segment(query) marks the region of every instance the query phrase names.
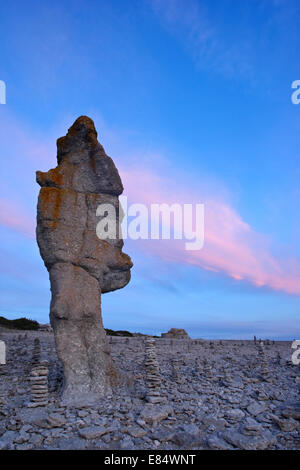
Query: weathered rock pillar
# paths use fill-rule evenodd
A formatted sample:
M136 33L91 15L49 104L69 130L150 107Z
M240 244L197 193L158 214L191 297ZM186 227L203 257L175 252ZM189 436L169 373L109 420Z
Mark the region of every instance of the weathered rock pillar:
M69 130L66 136L57 140L57 167L45 173L37 171L37 181L41 187L38 201L37 218L37 240L42 258L49 272L52 296L50 308L50 321L54 331L58 357L61 361L64 369L63 403L87 403L95 401L110 391L111 387L120 380L120 375L112 361L101 317L101 294L124 287L130 281L130 270L132 263L128 255L122 253L123 241L119 232L119 206L118 197L124 189L117 170L111 158L107 156L103 148L99 143L93 121L85 116L80 116ZM117 238L105 240L97 238L96 226L100 219L96 215L96 209L101 204L109 204L114 207L117 215L116 224Z

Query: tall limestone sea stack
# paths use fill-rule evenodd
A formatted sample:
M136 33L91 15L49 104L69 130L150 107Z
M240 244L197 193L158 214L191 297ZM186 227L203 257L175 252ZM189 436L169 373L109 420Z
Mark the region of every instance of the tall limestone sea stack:
M123 191L121 179L112 159L108 157L97 139L97 134L92 119L82 115L73 123L66 136L57 139L57 167L46 172L37 171L37 181L41 188L38 199L37 218L37 240L41 255L49 272L51 287L50 321L54 330L57 353L64 370L64 384L62 402L66 404L85 403L92 403L110 392L112 387L120 382L120 374L111 359L101 316L101 294L125 287L129 281L132 264L130 257L122 252L123 242L122 238L102 240L97 237L96 228L99 219L96 215L96 209L101 204L112 204L116 209L118 229L119 206L118 197Z

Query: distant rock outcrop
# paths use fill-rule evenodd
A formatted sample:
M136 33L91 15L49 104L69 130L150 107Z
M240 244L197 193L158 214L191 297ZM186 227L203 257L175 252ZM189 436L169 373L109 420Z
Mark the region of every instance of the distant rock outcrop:
M37 181L41 187L38 200L37 219L37 240L42 258L49 273L52 297L50 308L50 321L54 331L57 351L64 368L64 379L63 402L68 403L95 401L108 392L113 384L118 382L119 375L111 359L101 316L101 294L124 287L130 281L131 258L122 252L123 240L119 238L100 241L96 234L96 225L99 220L96 216L96 210L99 204L112 204L116 209L118 231L119 213L118 196L122 193L123 187L119 174L111 158L107 156L103 148L98 141L93 121L85 116L81 116L74 123L65 137L57 139L57 167L46 172L37 171Z
M161 336L162 338L181 339L189 339L189 335L187 333L184 329L171 328L167 333L162 333Z
M39 326L39 330L42 331L49 333L52 333L53 331L53 330L50 324L40 324Z

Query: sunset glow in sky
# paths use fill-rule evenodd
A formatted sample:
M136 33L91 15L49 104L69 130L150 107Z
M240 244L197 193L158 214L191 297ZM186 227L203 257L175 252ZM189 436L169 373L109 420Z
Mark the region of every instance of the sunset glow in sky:
M104 327L157 334L172 327L185 328L192 337L215 338L251 338L292 339L300 336L300 108L291 102L292 82L300 79L299 47L300 37L300 5L298 0L225 0L214 2L207 0L136 0L24 2L17 1L0 5L0 46L1 56L0 79L6 83L6 104L0 104L1 185L0 193L1 275L0 315L10 318L26 316L44 323L48 322L50 296L48 274L39 255L35 239L36 206L39 187L35 181L35 170L45 171L56 166L56 139L65 134L76 118L84 113L94 120L99 140L118 167L129 203L205 204L205 247L199 251L186 251L181 240L126 240L124 250L133 259L132 280L125 289L102 296Z

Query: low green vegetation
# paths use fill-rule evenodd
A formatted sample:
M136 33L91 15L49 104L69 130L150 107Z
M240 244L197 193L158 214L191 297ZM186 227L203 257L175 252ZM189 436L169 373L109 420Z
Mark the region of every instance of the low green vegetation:
M131 337L134 335L128 331L124 330L119 330L115 331L110 329L105 329L107 335L110 336L116 336Z
M24 317L17 319L10 320L5 318L5 317L0 316L0 326L5 327L3 328L22 330L39 330L40 325L37 321L28 319Z

